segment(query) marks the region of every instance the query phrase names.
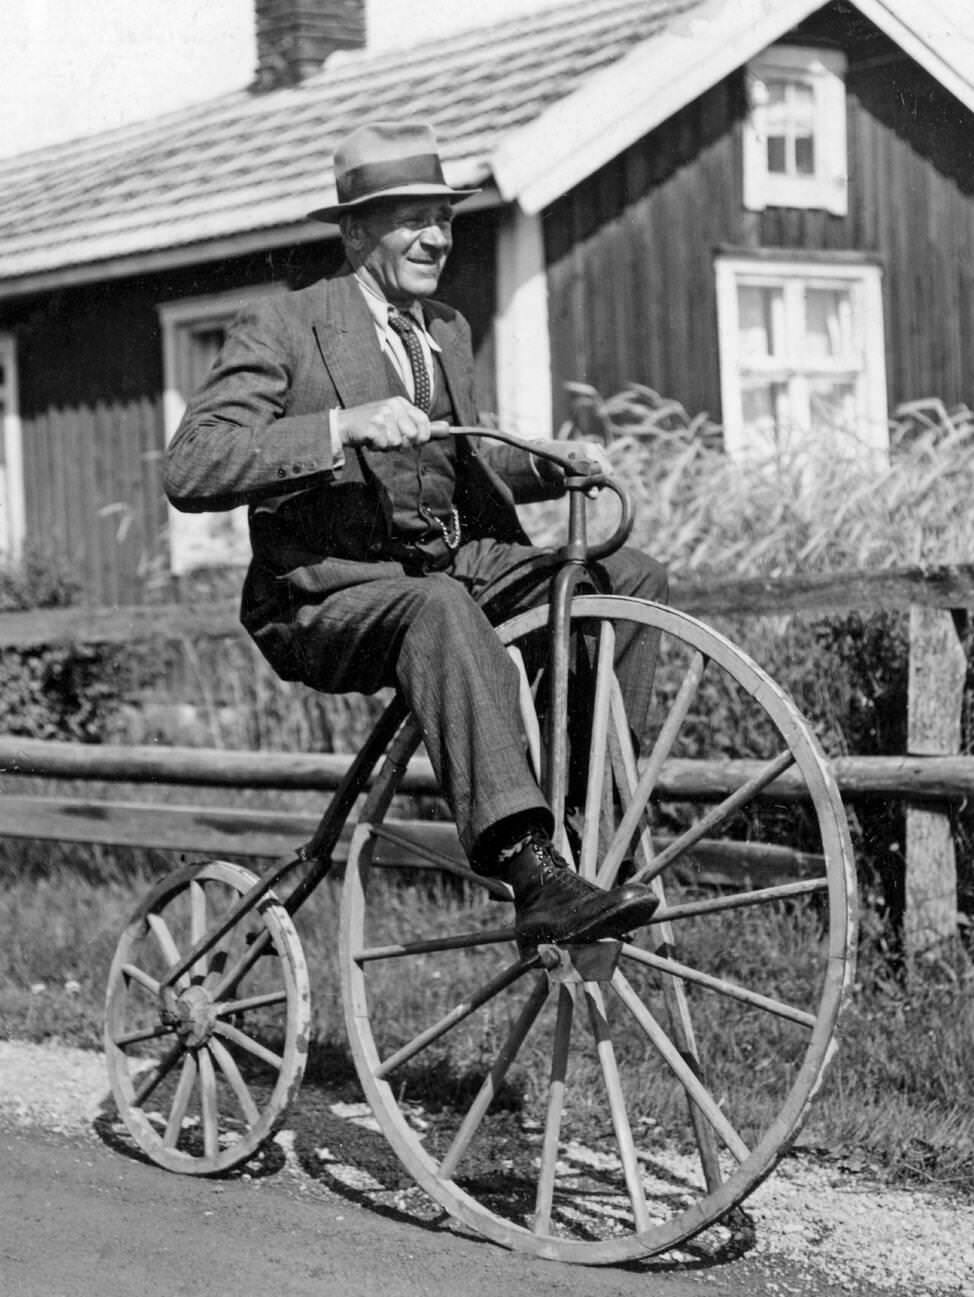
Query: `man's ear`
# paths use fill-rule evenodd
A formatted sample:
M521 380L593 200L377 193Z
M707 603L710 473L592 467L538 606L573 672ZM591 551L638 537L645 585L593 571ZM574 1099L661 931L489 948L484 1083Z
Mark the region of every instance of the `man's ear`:
M346 214L340 221L340 228L343 240L346 246L358 251L363 247L365 239L364 225L358 217Z

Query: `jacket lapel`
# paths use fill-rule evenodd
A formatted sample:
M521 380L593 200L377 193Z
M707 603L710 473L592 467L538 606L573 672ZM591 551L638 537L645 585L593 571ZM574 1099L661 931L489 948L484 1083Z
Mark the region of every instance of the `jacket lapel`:
M346 408L382 399L388 395L388 380L372 317L349 267L333 279L321 281L319 301L312 323L319 352L328 372L340 403Z
M477 422L477 411L470 396L471 376L467 353L461 348L458 330L443 319L434 316L426 322L430 333L441 348L441 365L459 426L471 426Z

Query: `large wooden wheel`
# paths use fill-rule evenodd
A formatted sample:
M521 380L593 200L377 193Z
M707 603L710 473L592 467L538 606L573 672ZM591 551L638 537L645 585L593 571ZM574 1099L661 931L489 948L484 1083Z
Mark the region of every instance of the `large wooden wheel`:
M218 861L182 868L159 883L136 911L119 941L108 981L105 1044L110 1081L117 1111L139 1149L170 1171L202 1175L224 1172L250 1158L278 1124L303 1075L309 1039L310 1013L309 981L303 951L289 914L271 892L265 892L257 903L235 915L236 906L260 881L252 872L232 863Z
M727 639L684 614L635 599L592 595L572 601L573 691L568 707L571 750L561 837L577 868L605 886L628 875L651 881L663 901L651 925L625 940L521 951L513 943L512 909L503 886L472 874L444 827L410 834L389 811L418 734L408 721L372 787L353 839L342 898L341 963L347 1028L361 1082L383 1132L412 1176L452 1216L506 1246L569 1262L614 1262L668 1250L724 1218L770 1170L792 1140L823 1077L853 965L855 892L851 848L840 798L818 745L790 699ZM661 637L650 742L637 757L614 670L614 642L623 631ZM521 672L526 739L540 771L545 759L543 723L545 608L515 618L499 630Z

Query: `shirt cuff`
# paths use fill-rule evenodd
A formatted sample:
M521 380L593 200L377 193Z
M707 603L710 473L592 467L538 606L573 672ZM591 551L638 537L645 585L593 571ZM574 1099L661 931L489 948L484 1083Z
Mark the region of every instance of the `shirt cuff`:
M331 443L332 470L337 471L344 467L345 459L345 454L338 427L337 409L332 408L329 412L329 428Z

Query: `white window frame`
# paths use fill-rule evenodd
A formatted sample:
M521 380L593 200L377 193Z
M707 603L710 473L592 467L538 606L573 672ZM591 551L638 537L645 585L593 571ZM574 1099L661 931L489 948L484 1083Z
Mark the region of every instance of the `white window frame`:
M807 382L811 376L856 375L856 429L832 448L845 453L876 457L877 464L887 460L889 440L881 266L864 261L720 255L715 262L722 414L726 452L739 457L768 455L769 443L744 425L742 401L743 375L765 372L788 385L796 418L788 444L792 447L808 443L810 428L803 413L807 408ZM832 362L823 357L811 363L801 352L800 340L786 338L784 355L750 361L741 356L738 288L744 286L783 287L786 305L809 284L816 288L852 287L854 354Z
M0 561L17 563L23 555L26 536L26 516L23 463L22 425L20 415L16 341L12 334L0 333L0 432L2 438L3 456L0 462Z
M845 81L846 59L842 52L798 46L773 45L746 66L749 112L743 131L743 203L747 210L762 211L769 207L820 209L841 217L848 213L848 164ZM813 96L814 173L809 175L771 173L767 164L767 135L766 80L782 78L809 86Z
M181 390L177 359L179 333L189 327L229 323L247 304L284 291L283 285L270 284L161 304L157 307L162 337L164 390L163 411L166 445L171 440L185 411L189 394ZM250 550L246 505L224 513L189 514L179 512L169 506L169 548L171 573L178 577L203 568L243 566L250 561Z

